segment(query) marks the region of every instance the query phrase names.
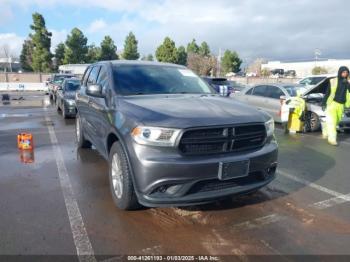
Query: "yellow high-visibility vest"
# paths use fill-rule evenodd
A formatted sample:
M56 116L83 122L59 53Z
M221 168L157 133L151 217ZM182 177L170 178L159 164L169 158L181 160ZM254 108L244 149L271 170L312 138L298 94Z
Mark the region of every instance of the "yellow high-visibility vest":
M338 78L334 78L330 80L331 87L330 88L330 95L327 101L327 105L330 105L333 101L335 97L336 92L338 85ZM345 107L349 108L350 106L350 93L348 89L347 91L346 98Z

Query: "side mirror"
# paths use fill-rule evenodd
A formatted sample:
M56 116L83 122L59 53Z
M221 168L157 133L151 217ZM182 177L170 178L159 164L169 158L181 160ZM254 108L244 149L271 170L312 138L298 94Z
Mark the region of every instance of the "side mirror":
M86 94L90 96L103 98L104 96L102 92L102 86L98 84L95 84L87 86L86 90Z

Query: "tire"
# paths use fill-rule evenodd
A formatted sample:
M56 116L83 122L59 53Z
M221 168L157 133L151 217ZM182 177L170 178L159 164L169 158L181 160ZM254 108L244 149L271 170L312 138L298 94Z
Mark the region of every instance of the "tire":
M63 102L62 106L62 110L61 108L63 118L66 119L69 117L67 116L65 106Z
M90 141L86 140L84 136L84 129L83 131L79 115L77 113L76 118L76 135L77 147L80 148L91 148L91 144Z
M126 210L134 210L140 208L134 188L132 180L130 168L127 159L126 154L123 148L119 142L115 142L112 146L110 151L109 158L109 176L110 188L113 200L115 204L119 209Z
M60 106L59 105L58 101L55 102L57 112L60 112L61 110Z
M321 128L321 123L319 117L316 113L309 111L307 111L305 116L306 120L305 122L306 128L305 126L306 131L312 132L316 132L320 130Z

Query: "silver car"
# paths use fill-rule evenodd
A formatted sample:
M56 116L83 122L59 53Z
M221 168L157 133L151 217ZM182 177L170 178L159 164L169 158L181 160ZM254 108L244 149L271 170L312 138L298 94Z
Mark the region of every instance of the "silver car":
M264 84L246 88L239 93L232 96L238 100L256 107L270 114L274 118L275 122L281 123L280 108L281 110L281 98L287 99L297 95L297 91L300 87L295 84Z
M270 114L277 123L281 123L281 117L280 113L281 107L281 99L287 99L301 93L303 98L307 101L307 107L305 115L306 130L312 132L319 131L321 127L321 123L325 120L325 113L322 109L321 103L326 90L329 85L329 80L333 77L328 77L312 88L305 88L304 86L296 84L264 84L246 88L239 93L233 95L234 98L240 101L256 107ZM341 128L347 131L350 129L350 113L349 109L345 109L344 117L340 125Z

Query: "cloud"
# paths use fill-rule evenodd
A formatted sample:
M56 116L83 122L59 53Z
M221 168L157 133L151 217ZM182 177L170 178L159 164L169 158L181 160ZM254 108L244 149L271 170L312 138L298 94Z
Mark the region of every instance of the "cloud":
M14 15L10 6L4 4L4 5L1 6L0 11L0 26L6 26L6 24L12 21L14 17Z
M97 19L99 20L94 20L89 26L87 30L90 33L95 33L99 31L103 31L107 27L107 23L102 19Z
M24 37L19 36L14 33L5 33L1 34L0 32L0 55L3 56L4 50L3 51L4 48L8 49L10 55L14 57L18 57L21 51L23 42L24 41Z
M62 30L48 29L48 31L52 33L51 44L51 52L54 53L56 47L59 43L64 42L65 42L68 33L67 30L64 29Z
M306 0L271 0L267 1L255 0L175 0L137 0L133 1L117 0L106 0L102 1L90 0L28 0L16 1L4 0L10 7L19 6L23 8L36 7L67 7L67 9L78 8L84 10L91 18L91 22L85 25L85 32L89 38L98 43L107 34L111 35L120 49L126 35L130 31L134 32L139 41L140 54L153 52L166 36L170 36L179 45L185 45L194 37L198 42L207 41L213 52L217 54L220 48L225 49L237 50L244 60L250 60L260 57L269 59L294 60L307 58L312 59L314 48L320 48L325 58L339 58L350 57L348 30L350 22L347 18L350 8L350 1L344 0L326 0L322 1ZM115 21L111 21L104 17L95 17L93 13L97 9L115 13ZM66 32L63 32L61 38L65 38ZM71 27L77 26L73 23Z

